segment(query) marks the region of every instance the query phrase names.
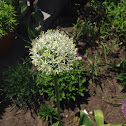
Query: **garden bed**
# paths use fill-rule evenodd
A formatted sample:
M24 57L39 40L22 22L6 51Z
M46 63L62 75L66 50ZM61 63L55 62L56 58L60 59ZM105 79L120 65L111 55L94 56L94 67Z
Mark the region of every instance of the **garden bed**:
M76 113L76 112L85 110L86 109L88 113L89 113L94 110L98 109L102 110L106 124L118 124L123 123L126 121L122 112L121 106L122 106L123 101L126 97L126 95L125 91L121 91L121 87L122 87L117 80L117 75L119 74L119 70L113 69L112 65L116 58L116 65L118 65L122 60L126 59L126 56L125 45L121 45L115 46L116 44L112 45L110 42L110 39L104 39L104 35L102 39L104 41L102 45L99 40L99 39L96 38L95 42L91 40L93 39L91 35L92 34L88 34L88 39L86 35L85 38L84 38L76 39L75 34L76 36L78 31L79 33L79 30L75 33L76 30L75 27L73 29L73 24L76 24L77 19L80 18L80 22L86 21L89 19L89 15L92 16L96 15L94 14L89 14L88 5L89 4L80 0L79 3L73 3L77 1L75 1L66 6L61 13L53 23L51 24L50 29L58 29L62 31L65 31L69 36L74 37L74 40L78 49L78 55L82 57L83 62L83 66L87 68L88 74L87 72L88 87L88 91L89 92L85 93L84 97L77 97L76 102L72 101L68 104L64 102L61 102L61 112L62 120L64 124L64 126L78 126L78 122L76 122L74 118ZM10 126L10 124L13 126L46 126L49 124L47 123L42 123L42 122L41 118L40 120L38 114L36 114L34 110L20 109L17 107L13 107L13 102L12 104L8 101L1 103L0 112L1 112L0 117L1 117L0 121L0 125L3 126ZM117 44L121 42L120 40L117 40ZM122 37L124 44L126 41ZM107 47L110 43L109 49ZM92 68L94 71L96 72L92 72ZM93 119L93 115L89 115L92 117ZM99 51L98 48L95 47L99 47ZM106 50L106 54L105 56L105 52ZM95 126L95 124L91 125ZM48 100L47 103L49 102Z

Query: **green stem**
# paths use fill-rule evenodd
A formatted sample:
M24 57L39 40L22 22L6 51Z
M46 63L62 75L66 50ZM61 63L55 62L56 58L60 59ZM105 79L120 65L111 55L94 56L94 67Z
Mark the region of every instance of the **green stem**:
M102 43L104 50L105 63L108 64L107 54L105 45Z
M59 94L58 86L57 81L57 73L54 77L55 86L55 90L57 103L58 116L59 122L59 126L62 126L60 112L60 107Z

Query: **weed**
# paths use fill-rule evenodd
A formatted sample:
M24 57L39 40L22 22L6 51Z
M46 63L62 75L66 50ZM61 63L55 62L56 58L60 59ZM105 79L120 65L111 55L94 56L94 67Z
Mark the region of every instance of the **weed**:
M88 70L91 75L93 81L98 74L98 72L100 69L99 65L100 61L101 58L95 54L93 54L93 58L91 58L93 59L89 58L88 54L88 50L86 50L86 57L88 61L90 64L90 68Z
M54 108L51 103L50 107L48 104L43 105L45 106L41 106L39 112L38 112L40 116L40 119L44 119L43 118L45 119L43 120L47 122L48 120L51 125L54 123L54 119L55 121L58 120L57 114L57 110L55 109Z
M76 43L78 40L86 40L84 42L88 43L90 46L94 46L95 44L95 40L96 40L98 36L96 26L96 24L92 24L89 20L88 22L84 21L80 22L80 19L78 19L76 24L73 25L74 31L73 35L75 39Z

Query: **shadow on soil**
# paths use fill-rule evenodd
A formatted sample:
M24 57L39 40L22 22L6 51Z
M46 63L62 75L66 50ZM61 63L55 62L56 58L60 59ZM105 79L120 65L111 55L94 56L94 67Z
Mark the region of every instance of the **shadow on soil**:
M88 104L88 100L87 100L90 96L88 92L86 93L85 93L84 97L79 97L75 98L78 100L74 101L72 99L69 103L65 102L61 102L60 105L61 103L61 108L62 110L67 109L71 109L73 112L74 110L77 106L80 110L81 109L80 105L83 104Z
M3 115L6 111L4 110L9 107L8 106L12 105L11 104L11 102L12 101L8 100L5 99L6 95L4 94L1 93L3 92L0 92L0 94L1 94L3 95L0 95L0 118L1 120Z
M84 104L88 104L88 99L90 96L89 91L86 92L84 92L84 96L82 98L81 96L77 96L75 101L71 100L69 103L64 101L63 100L60 104L62 110L69 109L71 109L73 112L77 106L80 110L81 108L81 106L79 105ZM87 77L87 82L84 84L86 89L88 89L89 84L89 80L87 76L86 79Z

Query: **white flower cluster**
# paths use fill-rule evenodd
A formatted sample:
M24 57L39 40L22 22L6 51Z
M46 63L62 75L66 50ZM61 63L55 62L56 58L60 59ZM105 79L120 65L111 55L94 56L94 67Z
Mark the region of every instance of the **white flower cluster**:
M50 74L52 71L55 74L60 72L67 71L71 69L72 69L73 64L76 59L77 53L77 49L75 48L75 44L73 44L73 39L71 38L63 32L59 32L58 30L54 31L55 30L48 30L46 33L42 32L39 37L33 40L32 43L32 48L30 49L30 53L32 61L32 63L36 66L37 66L38 71L46 72L46 74Z

